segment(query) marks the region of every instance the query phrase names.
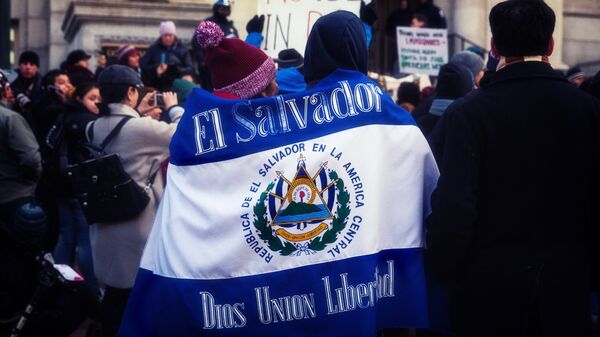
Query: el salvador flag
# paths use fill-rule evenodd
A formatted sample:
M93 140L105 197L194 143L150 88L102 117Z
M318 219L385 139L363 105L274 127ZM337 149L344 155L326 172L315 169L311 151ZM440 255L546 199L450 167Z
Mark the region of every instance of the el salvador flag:
M429 327L430 319L423 263L423 222L430 210L429 199L439 174L427 142L409 114L400 108L372 81L358 72L338 70L309 90L300 93L252 100L224 100L197 88L188 98L185 113L172 140L166 192L160 205L119 334L126 336L375 336L380 329L404 327Z

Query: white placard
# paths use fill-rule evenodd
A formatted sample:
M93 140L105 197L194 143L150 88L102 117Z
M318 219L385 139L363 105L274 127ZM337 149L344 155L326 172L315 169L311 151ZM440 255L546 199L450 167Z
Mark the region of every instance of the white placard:
M311 29L317 19L324 15L340 9L349 11L358 15L360 7L360 0L260 0L258 4L258 15L265 14L264 39L262 46L263 50L271 57L277 57L278 52L284 49L294 48L303 56L307 39Z
M441 66L448 62L448 47L447 30L443 29L432 29L401 27L397 27L398 56L399 68L402 73L413 74L437 75Z

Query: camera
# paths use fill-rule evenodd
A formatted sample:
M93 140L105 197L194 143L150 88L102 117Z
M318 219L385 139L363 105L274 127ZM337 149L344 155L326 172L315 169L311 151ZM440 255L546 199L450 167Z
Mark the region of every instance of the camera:
M156 93L154 96L153 104L151 105L156 106L164 107L164 101L162 93Z

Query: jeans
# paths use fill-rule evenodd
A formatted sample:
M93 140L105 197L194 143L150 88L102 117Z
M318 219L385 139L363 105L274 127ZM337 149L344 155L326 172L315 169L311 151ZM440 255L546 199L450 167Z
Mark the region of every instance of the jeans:
M89 227L83 211L81 207L76 199L71 198L69 199L59 199L58 204L60 227L58 241L54 251L54 259L57 264L63 264L72 265L75 248L77 248L77 263L86 283L93 291L97 292L98 288L98 284L94 272L92 255L89 234Z

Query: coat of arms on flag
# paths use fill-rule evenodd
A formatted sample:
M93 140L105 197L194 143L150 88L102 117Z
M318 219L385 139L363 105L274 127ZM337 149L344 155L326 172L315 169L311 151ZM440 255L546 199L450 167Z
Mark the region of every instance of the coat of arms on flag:
M348 217L350 213L349 203L350 195L342 180L336 171L329 169L327 160L320 164L317 172L312 176L306 167L306 158L301 154L293 178L288 179L283 171L276 171L277 177L267 187L254 207L254 226L259 232L259 237L267 241L269 249L285 256L307 254L312 254L324 250L327 245L336 241L338 235L346 226Z

